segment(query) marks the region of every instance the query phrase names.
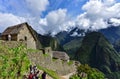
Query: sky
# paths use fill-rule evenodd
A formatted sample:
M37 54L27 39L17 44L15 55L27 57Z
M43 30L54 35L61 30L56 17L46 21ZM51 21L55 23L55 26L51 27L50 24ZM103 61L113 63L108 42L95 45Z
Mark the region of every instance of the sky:
M54 35L61 31L67 31L72 28L77 27L81 29L88 29L95 30L102 29L112 26L110 25L119 26L120 24L120 0L0 0L0 32L3 32L7 27L22 23L26 22L34 28L38 33L43 34L52 33L50 34Z

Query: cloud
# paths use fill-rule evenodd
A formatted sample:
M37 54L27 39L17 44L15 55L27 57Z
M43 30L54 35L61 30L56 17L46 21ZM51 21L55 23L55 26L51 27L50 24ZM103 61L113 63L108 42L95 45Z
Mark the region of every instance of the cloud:
M49 1L47 0L19 0L21 1L15 0L0 0L0 7L3 7L1 8L0 9L3 9L1 11L13 13L21 15L30 14L28 15L36 16L40 15L42 12L46 10L48 5L49 5Z
M110 22L113 26L119 26L120 24L120 19L116 18L112 18L111 17Z
M65 24L67 20L67 10L65 9L57 9L59 10L52 11L47 14L45 18L41 18L39 22L41 26L45 26L42 28L46 31L44 32L52 32L53 35L62 30L65 30L66 28Z
M85 13L83 14L82 14L78 16L77 17L75 21L75 25L79 27L81 28L79 29L86 29L84 28L89 29L90 21L88 18L85 18L86 13Z
M114 0L105 0L103 1L105 5L110 6L116 3L116 1Z
M0 31L2 31L9 26L10 26L24 22L25 22L25 18L23 17L16 16L10 13L0 13L0 19L1 17L0 22Z
M102 29L106 28L110 26L110 24L108 24L108 21L111 21L112 23L112 25L118 25L120 21L119 19L114 19L116 18L120 18L120 3L118 3L114 0L89 0L89 1L85 3L82 7L83 12L84 11L82 14L80 14L73 19L74 20L69 19L69 17L67 13L67 10L65 9L59 9L55 11L49 12L47 16L46 17L41 19L39 22L41 26L45 26L42 28L46 31L44 32L49 32L49 31L53 33L53 35L60 31L65 30L67 30L72 27L77 27L81 29L88 29L95 30ZM71 16L70 18L72 18Z
M120 3L116 3L115 0L103 0L105 1L99 0L90 0L85 4L84 4L82 8L85 12L84 13L79 15L78 17L77 15L76 24L77 26L78 24L79 28L83 29L87 29L91 28L92 30L96 30L105 28L109 27L108 20L112 18L119 18L120 16L120 8L119 10L120 6ZM109 5L108 3L109 1Z
M42 34L43 34L44 30L43 31L42 27L38 27L39 25L39 23L37 19L36 21L36 17L32 17L28 16L29 17L23 17L15 15L11 13L1 13L0 11L0 18L3 18L1 19L0 20L0 32L4 31L7 27L19 24L25 22L29 22L27 23L33 27L33 29L34 29L38 32Z
M110 24L108 24L108 21L110 21L112 26L113 25L116 26L120 24L119 22L120 20L120 3L119 3L115 0L90 0L83 4L82 9L80 2L84 3L86 1L80 0L74 0L73 2L70 0L66 1L71 3L69 4L67 3L63 5L60 4L62 4L64 0L60 1L55 0L55 5L53 0L19 0L21 1L15 0L0 0L0 18L4 18L0 20L0 28L3 28L16 24L27 21L36 31L42 34L44 34L50 32L52 32L52 35L54 35L59 32L65 30L65 31L69 31L69 29L74 27L78 27L81 29L89 29L96 30L106 28L110 26ZM73 9L74 8L76 9L71 11L77 11L72 14L71 14L69 10ZM75 3L78 4L80 4L80 6L79 5L75 7ZM81 7L79 9L78 11L78 7ZM4 31L1 29L0 29L0 31ZM73 4L74 2L74 6L72 6ZM82 10L82 11L80 10L81 8ZM83 13L80 13L81 11ZM49 5L49 9L48 7ZM80 12L78 12L79 10ZM75 13L77 14L74 14Z
M40 13L46 10L47 6L49 5L49 1L47 0L25 0L29 9L35 14L36 13Z
M69 36L77 36L78 34L79 33L75 32L74 33Z
M41 16L43 11L46 11L48 4L49 6L49 1L47 0L19 0L21 1L15 0L0 0L0 18L4 18L0 20L0 28L4 28L4 29L0 29L0 32L2 32L5 28L12 25L17 24L24 22L28 22L32 27L40 33L41 33L45 30L42 29L42 27L38 27L39 25L39 20Z

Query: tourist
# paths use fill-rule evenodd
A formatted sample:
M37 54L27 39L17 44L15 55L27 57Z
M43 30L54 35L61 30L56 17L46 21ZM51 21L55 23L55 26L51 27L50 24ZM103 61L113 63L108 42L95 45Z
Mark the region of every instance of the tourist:
M42 77L42 79L46 79L46 72L43 72Z

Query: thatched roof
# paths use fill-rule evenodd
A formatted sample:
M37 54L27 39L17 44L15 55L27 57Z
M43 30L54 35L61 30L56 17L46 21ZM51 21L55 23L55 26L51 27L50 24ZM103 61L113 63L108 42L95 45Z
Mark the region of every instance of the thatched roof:
M11 26L6 29L5 30L1 35L3 35L1 36L12 34L10 35L17 34L18 34L20 30L21 30L24 25L26 25L32 35L35 40L37 40L36 36L34 35L34 31L31 26L29 26L27 22L23 23L17 25Z
M53 51L53 58L57 58L63 60L69 60L69 55L68 57L67 53L59 51Z
M3 35L14 34L18 34L21 29L23 26L23 25L27 24L25 25L29 25L26 23L21 23L23 24L19 24L17 25L11 26L6 29L5 30L2 34Z

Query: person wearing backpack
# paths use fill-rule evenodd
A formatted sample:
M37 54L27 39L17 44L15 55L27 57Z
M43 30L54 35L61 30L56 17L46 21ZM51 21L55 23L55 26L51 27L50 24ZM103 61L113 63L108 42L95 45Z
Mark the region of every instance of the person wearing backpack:
M33 79L34 75L31 71L28 77L28 79Z

